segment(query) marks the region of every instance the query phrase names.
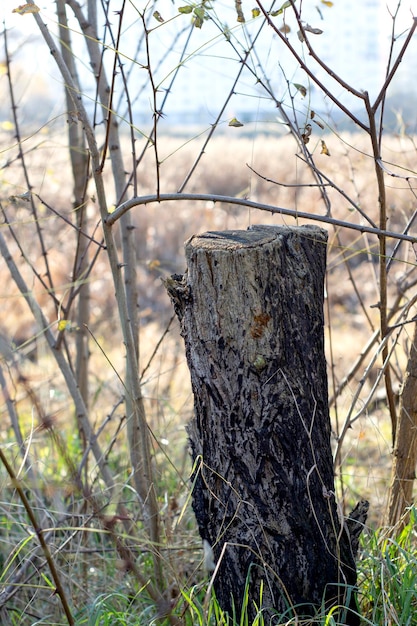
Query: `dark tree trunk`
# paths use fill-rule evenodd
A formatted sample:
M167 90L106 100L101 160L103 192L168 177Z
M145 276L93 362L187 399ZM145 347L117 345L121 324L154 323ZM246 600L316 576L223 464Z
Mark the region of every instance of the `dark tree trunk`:
M313 615L325 599L327 608L338 603L357 609L352 587L356 584L355 561L349 534L340 524L335 501L323 327L323 294L327 232L315 227L255 227L246 231L213 232L191 238L186 244L187 272L184 276L173 276L166 284L181 323L195 401L195 414L188 431L196 467L193 506L202 539L212 546L216 567L214 587L222 609L241 615L245 585L249 585L249 620L263 607L264 616L288 610L288 615ZM340 611L339 620L348 624L360 623L353 611Z

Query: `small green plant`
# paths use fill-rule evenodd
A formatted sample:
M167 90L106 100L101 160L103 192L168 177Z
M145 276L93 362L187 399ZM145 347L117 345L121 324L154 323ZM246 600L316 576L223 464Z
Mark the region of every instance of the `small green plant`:
M397 538L387 537L385 529L373 532L369 532L363 542L362 557L359 564L359 585L363 615L368 624L393 624L401 626L417 624L417 574L416 511L413 507L410 512L410 521L401 532Z

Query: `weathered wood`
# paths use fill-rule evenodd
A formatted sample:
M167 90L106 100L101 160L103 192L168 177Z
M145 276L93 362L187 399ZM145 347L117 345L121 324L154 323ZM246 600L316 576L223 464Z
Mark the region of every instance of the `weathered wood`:
M386 514L385 525L391 528L395 527L396 532L400 533L409 521L410 517L409 508L413 502L413 488L416 476L417 452L417 322L414 326L413 337L411 343L406 372L400 396L400 411L396 430L388 505Z
M193 506L202 539L212 546L216 567L214 586L218 600L225 610L241 614L245 585L249 584L249 617L253 618L259 608L264 608L264 616L288 610L288 619L295 612L299 615L313 615L325 599L327 606L347 603L356 610L353 588L356 583L356 568L348 531L341 526L335 502L323 326L323 299L327 232L314 226L297 227L254 227L246 231L213 232L193 237L186 244L187 272L184 276L174 276L165 283L181 323L195 401L195 416L188 429L196 469ZM339 615L339 621L354 625L360 622L352 610Z

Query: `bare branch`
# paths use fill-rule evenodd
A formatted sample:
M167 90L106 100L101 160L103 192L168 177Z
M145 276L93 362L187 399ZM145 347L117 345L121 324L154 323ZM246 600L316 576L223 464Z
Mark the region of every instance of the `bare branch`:
M392 231L384 230L374 227L352 223L337 219L324 215L319 215L286 208L263 204L245 199L214 194L198 194L174 193L172 194L151 195L133 198L125 202L117 207L114 212L109 214L105 221L108 226L112 226L123 214L135 207L153 203L160 203L170 201L198 201L229 204L256 209L279 215L287 215L297 219L309 219L327 224L349 229L364 233L368 233L389 238L407 241L414 244L417 243L417 237Z
M369 128L346 107L317 77L311 69L306 64L291 44L286 36L278 29L260 1L256 0L257 4L264 15L268 23L272 28L276 34L290 51L292 55L297 61L302 69L330 100L353 121L355 125L363 129L364 131L369 132ZM360 96L363 101L364 95L358 92L354 94Z
M405 41L390 72L389 73L374 103L371 108L373 113L375 114L392 80L397 72L399 66L403 59L406 50L412 38L417 27L417 17L414 17L412 25Z

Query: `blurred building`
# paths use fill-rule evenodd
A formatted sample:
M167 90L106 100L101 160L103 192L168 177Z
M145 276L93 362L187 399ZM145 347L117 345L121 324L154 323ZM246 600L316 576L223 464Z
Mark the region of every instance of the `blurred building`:
M304 73L274 30L263 23L262 17L252 19L251 4L242 2L246 24L237 23L234 4L226 0L211 0L210 19L204 21L201 28L190 29L191 15L178 13L179 6L187 4L187 0L157 0L149 10L149 60L147 55L142 23L133 2L126 4L123 31L119 47L129 78L129 102L127 104L122 76L116 88L114 103L122 118L128 115L129 105L133 108L138 125L149 128L155 109L162 112L161 127L193 125L227 124L233 116L246 124L276 123L279 116L276 102L282 103L290 116L307 117L312 107L319 115L344 123L337 108ZM413 11L417 16L417 0L362 0L358 2L313 0L302 4L304 24L323 33L309 33L309 40L320 59L342 79L358 90L366 90L374 99L384 83L391 46L393 23L395 27L393 58L397 56L412 22ZM22 78L21 93L31 93L30 109L20 111L28 121L42 122L54 116L64 101L62 80L33 20L17 16L0 4L0 9L9 24L9 39L12 49L14 79ZM389 91L390 101L387 112L404 118L410 129L417 131L417 86L414 75L417 64L417 37L416 33ZM298 27L290 11L272 18L277 28L287 31L287 37L316 77L349 108L363 115L363 104L328 75L314 60L297 35ZM96 84L88 64L80 64L82 87L87 108L94 110ZM43 17L53 31L56 20L54 8L44 0L40 4ZM87 59L84 42L75 23L71 35L81 58ZM109 76L112 72L114 57L111 44L104 57ZM6 118L9 110L8 98L4 98L0 105L0 118ZM155 103L147 66L152 66L152 78L157 90ZM160 23L151 14L156 6L164 21ZM399 10L394 23L393 15L399 4ZM42 104L33 107L35 101Z
M235 116L243 121L254 119L260 121L273 119L277 112L266 93L257 83L257 78L263 79L278 100L293 105L288 92L296 93L293 84L302 84L308 92L303 100L298 92L295 102L300 111L313 107L324 115L339 116L337 109L304 74L297 69L297 64L272 29L265 26L256 42L256 53L250 54L247 61L253 72L243 69L238 82L234 82L241 65L238 55L244 55L249 46L250 39L256 37L262 18L252 20L249 7L244 28L236 22L236 15L232 9L227 10L216 1L212 5L218 8L213 21L204 23L201 31L195 30L185 61L178 74L175 88L169 97L168 115L172 122L197 122L206 119L213 121L222 109L232 89L234 93L225 107L224 118ZM394 25L395 41L392 51L394 60L404 41L412 22L411 6L404 1L394 23L390 9L395 10L398 4L396 0L363 0L358 4L335 0L331 7L318 0L302 10L303 21L314 29L323 30L322 34L309 34L310 41L317 54L332 71L358 91L368 91L372 101L380 91L386 77ZM288 29L288 38L317 77L349 108L363 110L363 104L328 75L308 54L305 46L297 38L298 27L288 10L289 17L274 17L277 27ZM407 94L410 107L403 107L412 116L417 104L417 87L412 79L417 62L417 34L411 43L388 94L394 99L399 94ZM228 25L229 43L216 22ZM181 37L176 48L178 63L181 58ZM161 29L161 37L167 37L168 30ZM162 90L168 82L163 80ZM400 98L397 104L405 104Z

